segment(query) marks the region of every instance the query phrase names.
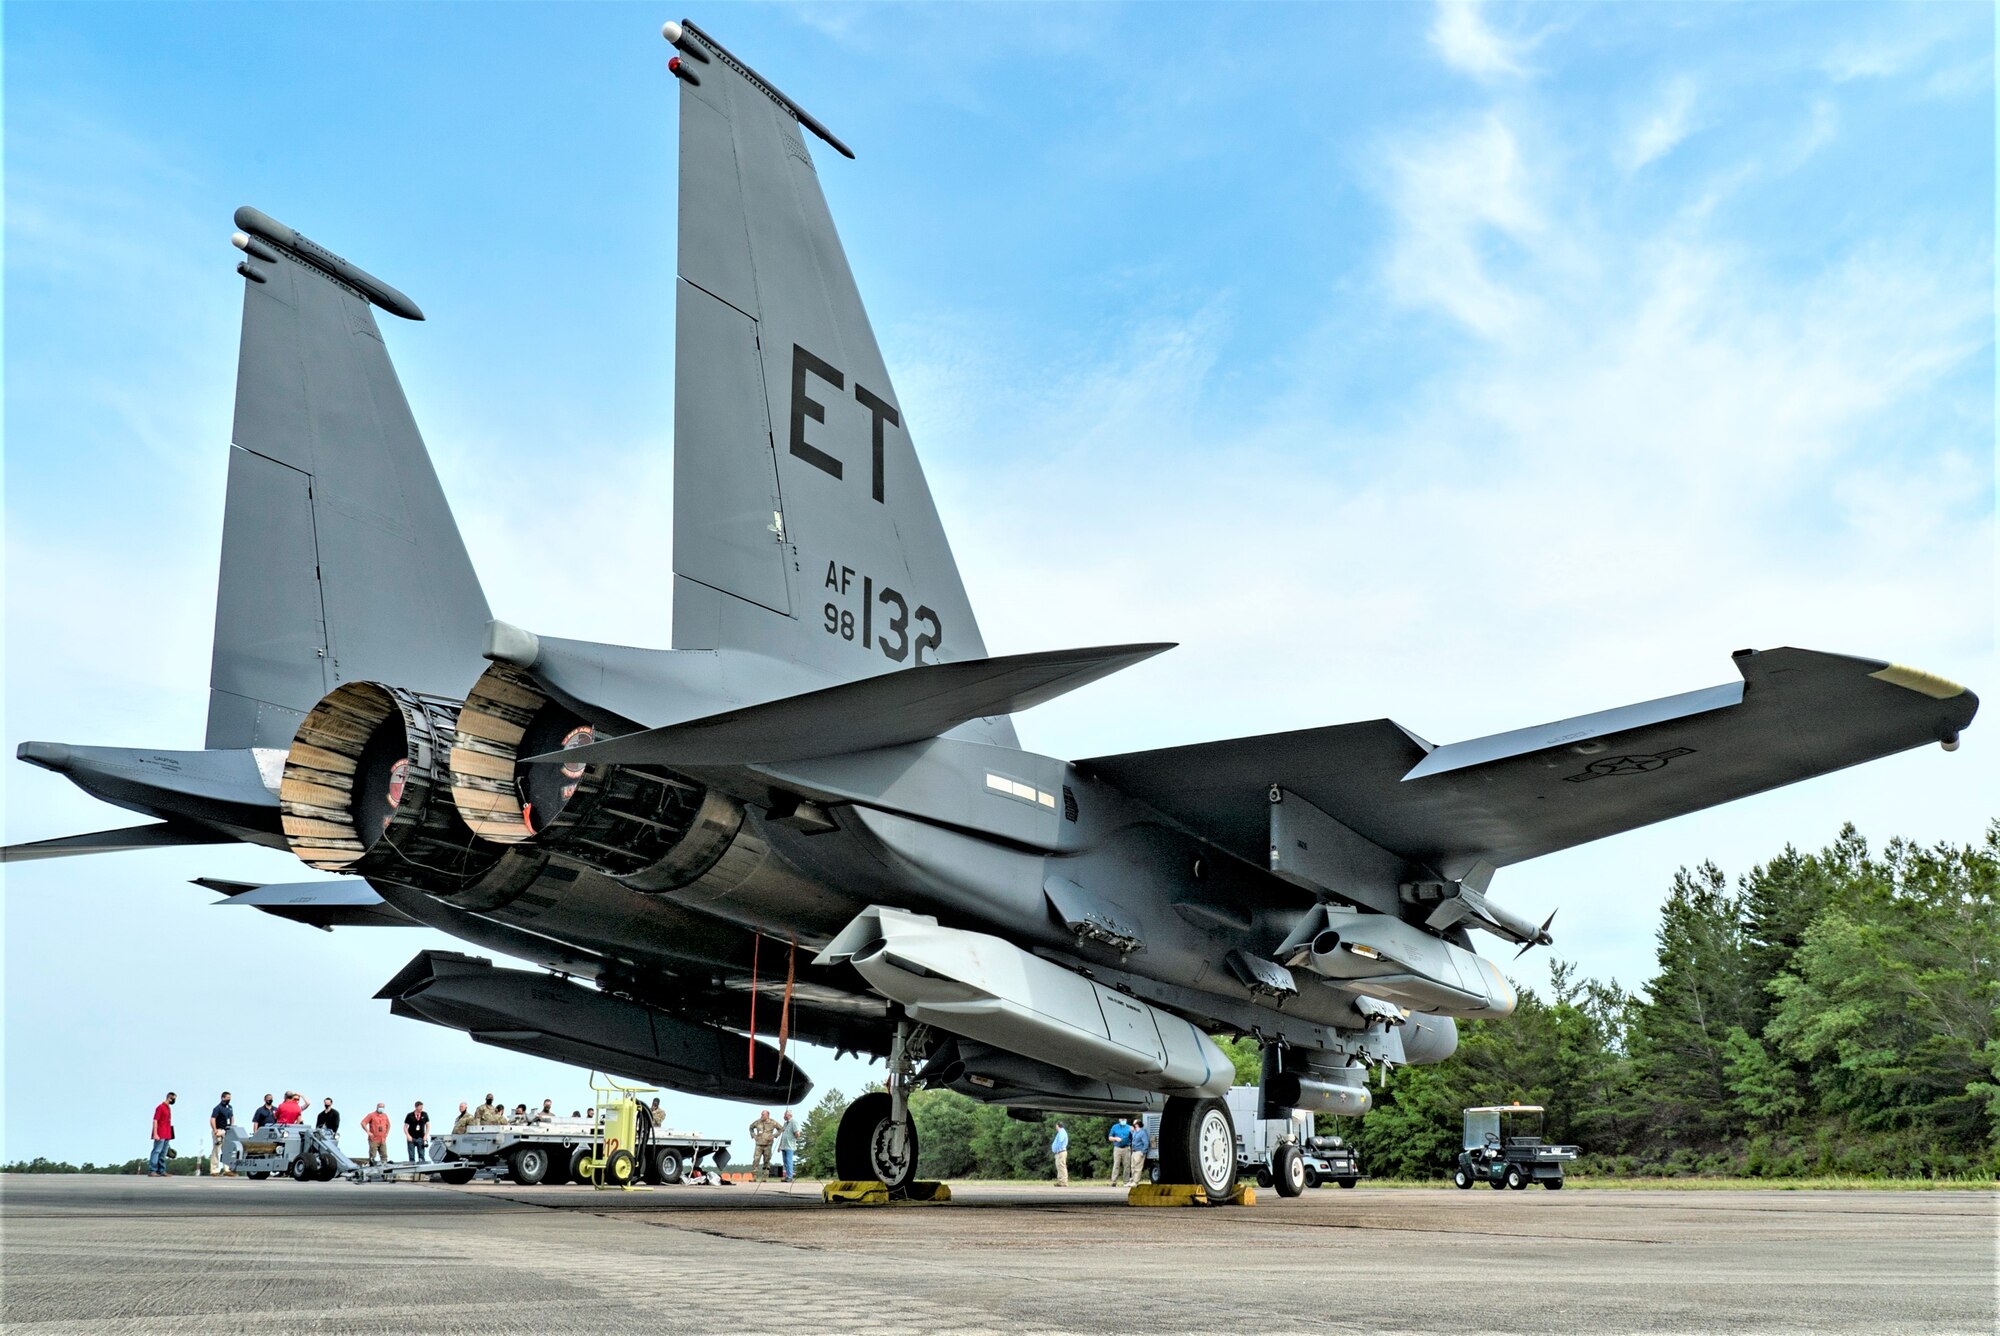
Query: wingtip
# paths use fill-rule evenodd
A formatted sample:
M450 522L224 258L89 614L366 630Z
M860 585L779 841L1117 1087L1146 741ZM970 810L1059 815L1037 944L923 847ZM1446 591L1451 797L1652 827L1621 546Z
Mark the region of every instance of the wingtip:
M1872 678L1939 700L1947 700L1971 694L1964 686L1942 676L1906 665L1891 663L1867 675Z
M17 746L17 759L57 773L64 773L70 766L73 754L71 748L65 744L37 741L24 741Z

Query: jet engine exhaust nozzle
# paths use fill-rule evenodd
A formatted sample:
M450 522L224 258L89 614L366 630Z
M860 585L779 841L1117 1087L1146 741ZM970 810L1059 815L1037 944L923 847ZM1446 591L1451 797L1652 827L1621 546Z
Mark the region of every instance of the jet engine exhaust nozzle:
M371 682L351 682L326 695L302 721L286 757L279 789L282 825L289 847L303 861L320 870L376 877L450 899L463 908L484 909L508 902L535 879L545 855L514 853L476 842L455 808L447 783L459 703Z
M736 840L745 816L740 804L689 780L657 770L627 766L524 764L521 758L585 746L600 739L599 727L544 690L528 671L510 662L493 662L475 682L456 721L457 741L449 765L453 799L473 834L497 845L526 845L563 855L620 880L631 889L658 893L689 885L713 869Z

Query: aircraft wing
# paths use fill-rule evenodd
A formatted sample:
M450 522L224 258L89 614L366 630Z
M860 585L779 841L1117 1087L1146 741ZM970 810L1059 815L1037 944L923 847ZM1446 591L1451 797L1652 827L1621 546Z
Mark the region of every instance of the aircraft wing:
M1269 859L1269 790L1274 785L1297 795L1375 845L1455 879L1481 862L1505 866L1932 742L1954 744L1977 710L1977 696L1953 682L1879 661L1784 648L1735 655L1741 682L1434 749L1388 719L1094 759L1076 764L1261 865Z
M0 848L0 863L177 846L233 843L234 836L170 822L161 822L24 843Z

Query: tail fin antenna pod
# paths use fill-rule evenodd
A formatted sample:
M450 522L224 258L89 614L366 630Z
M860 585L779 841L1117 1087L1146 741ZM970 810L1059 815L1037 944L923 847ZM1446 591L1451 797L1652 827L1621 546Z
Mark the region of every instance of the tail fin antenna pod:
M415 321L424 318L414 302L384 282L253 208L237 211L245 292L205 744L210 748L286 747L303 713L341 682L376 678L425 693L458 696L479 673L487 604L373 316L375 306Z

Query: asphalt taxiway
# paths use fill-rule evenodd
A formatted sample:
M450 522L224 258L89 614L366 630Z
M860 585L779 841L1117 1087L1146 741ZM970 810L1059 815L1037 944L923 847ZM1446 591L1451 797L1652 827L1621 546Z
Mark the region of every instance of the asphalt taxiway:
M8 1333L365 1333L840 1332L1730 1332L1993 1333L1997 1197L1986 1193L1663 1191L1318 1190L1293 1201L1265 1194L1253 1208L1131 1208L1107 1186L963 1185L950 1205L833 1208L805 1186L676 1187L618 1194L577 1187L377 1185L15 1175L0 1178L0 1322Z

